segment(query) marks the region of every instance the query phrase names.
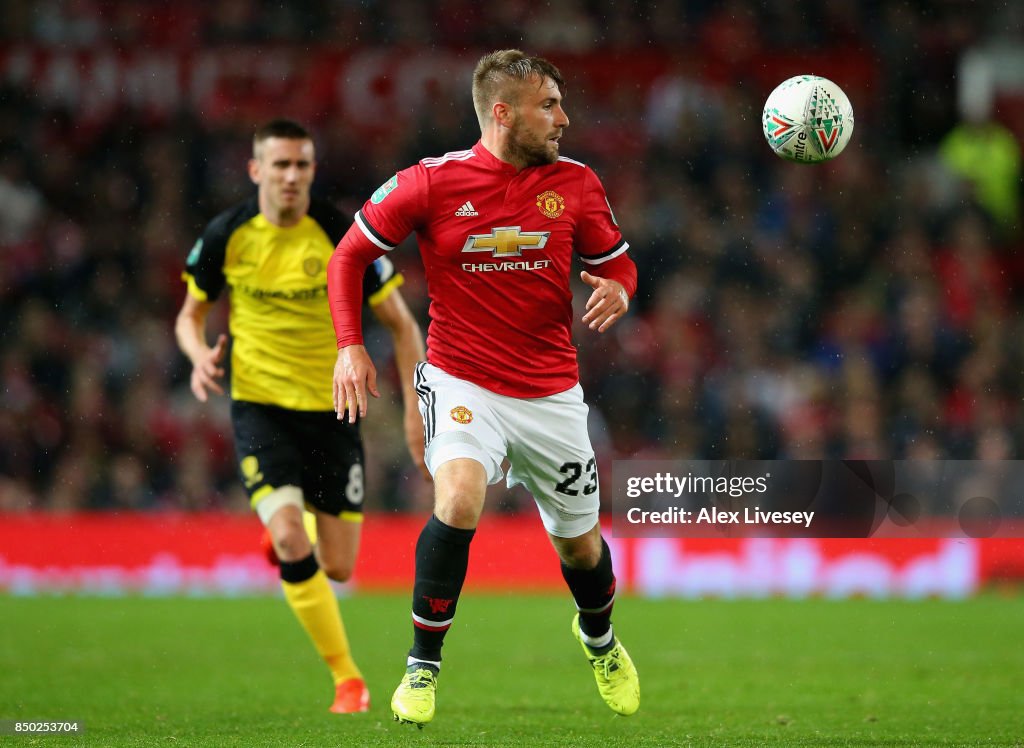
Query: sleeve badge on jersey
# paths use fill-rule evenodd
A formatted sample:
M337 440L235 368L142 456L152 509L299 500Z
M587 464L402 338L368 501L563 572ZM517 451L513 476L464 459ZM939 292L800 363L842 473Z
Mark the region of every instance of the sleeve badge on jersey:
M451 418L458 423L463 425L471 423L473 419L473 414L467 407L460 405L452 409L450 413Z
M186 265L194 265L198 260L201 254L203 246L203 239L200 237L193 246L186 260Z
M541 213L545 216L552 219L557 218L564 212L565 208L564 197L553 191L549 190L538 195L536 204Z
M398 175L396 174L375 190L371 196L370 201L374 204L380 204L398 185Z

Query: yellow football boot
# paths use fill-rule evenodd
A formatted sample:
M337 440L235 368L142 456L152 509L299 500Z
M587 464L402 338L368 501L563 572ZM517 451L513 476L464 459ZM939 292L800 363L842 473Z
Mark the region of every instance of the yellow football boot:
M405 675L393 695L391 705L395 720L401 723L414 724L421 729L434 718L438 669L432 666L424 663L414 663L408 667Z
M603 655L594 655L582 639L579 624L578 612L572 622L572 630L573 634L582 647L586 656L592 667L599 692L606 704L615 712L624 716L632 715L639 709L640 693L639 676L629 654L616 637L612 648Z

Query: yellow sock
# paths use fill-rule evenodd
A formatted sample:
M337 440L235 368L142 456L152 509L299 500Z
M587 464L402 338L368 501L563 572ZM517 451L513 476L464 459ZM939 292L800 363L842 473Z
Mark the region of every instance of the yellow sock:
M330 668L335 684L348 679L362 676L351 655L346 634L336 599L327 577L322 570L318 570L314 576L304 582L294 583L282 581L285 598L313 642L318 652Z

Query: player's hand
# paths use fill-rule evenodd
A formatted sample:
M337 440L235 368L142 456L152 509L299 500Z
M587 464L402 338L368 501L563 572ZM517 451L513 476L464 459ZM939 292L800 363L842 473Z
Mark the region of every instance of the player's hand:
M580 278L594 289L586 304L587 311L581 320L592 329L602 333L609 329L629 310L629 299L623 286L617 281L592 275L582 270Z
M405 408L403 423L406 441L411 456L415 465L420 473L428 482L432 480L429 472L425 465L424 430L424 423L416 407Z
M190 379L191 389L197 399L202 402L207 402L208 396L207 389L223 396L224 390L218 381L224 377L225 373L221 363L225 354L228 339L226 334L220 334L214 347L208 349L194 363Z
M358 417L365 417L367 412L368 398L367 393L380 397L376 382L377 373L364 345L350 345L339 350L333 377L333 393L334 407L338 420L343 420L345 412L348 411L348 420L350 424L355 423Z

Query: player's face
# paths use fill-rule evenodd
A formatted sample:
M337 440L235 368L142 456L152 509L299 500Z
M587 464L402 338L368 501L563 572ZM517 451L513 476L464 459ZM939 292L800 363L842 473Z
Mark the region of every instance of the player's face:
M260 210L274 223L284 225L293 224L303 217L308 209L310 197L310 190L315 171L314 145L311 140L272 137L265 140L258 146L250 165L250 177L259 187Z
M538 87L536 79L522 83L518 103L515 107L515 117L510 127L507 145L509 161L524 166L532 166L555 163L559 155L559 140L570 121L561 106L562 97L557 85L550 77L545 77Z

